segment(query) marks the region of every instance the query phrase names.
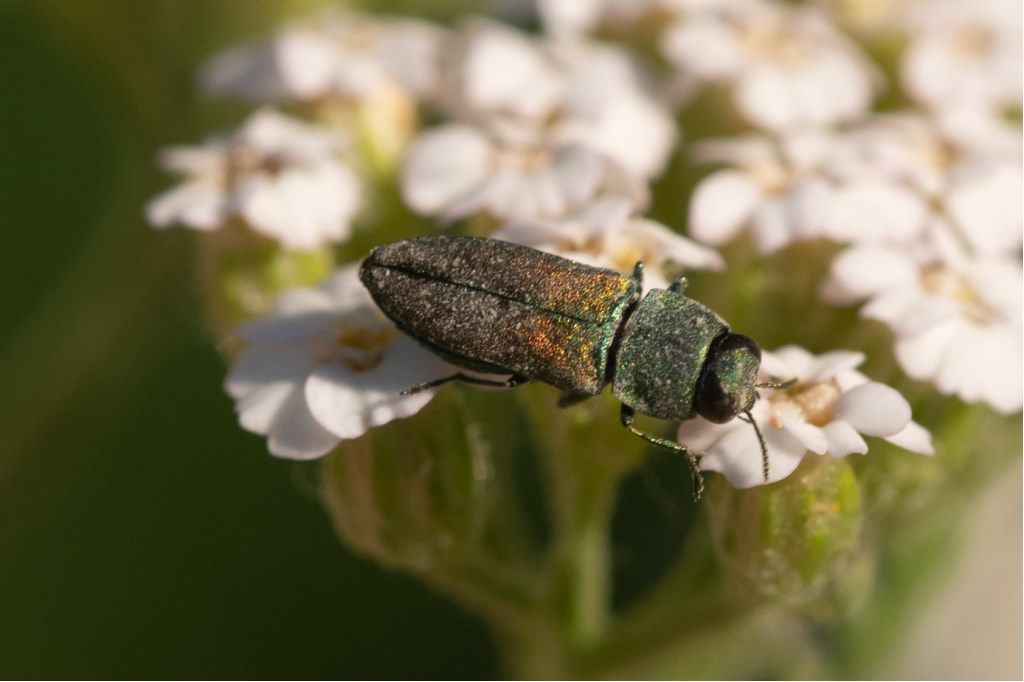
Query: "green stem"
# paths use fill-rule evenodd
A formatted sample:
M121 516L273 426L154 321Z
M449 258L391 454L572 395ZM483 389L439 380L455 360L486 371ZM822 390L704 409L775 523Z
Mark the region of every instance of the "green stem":
M613 487L602 481L595 484L593 488L578 491L576 502L564 518L558 546L557 564L563 590L562 619L567 644L574 650L589 649L601 639L608 627L610 602L610 541L608 528L613 499Z
M567 679L573 675L562 641L556 628L548 621L538 617L531 620L526 628L506 629L498 628L496 638L501 648L502 666L508 677L512 679Z

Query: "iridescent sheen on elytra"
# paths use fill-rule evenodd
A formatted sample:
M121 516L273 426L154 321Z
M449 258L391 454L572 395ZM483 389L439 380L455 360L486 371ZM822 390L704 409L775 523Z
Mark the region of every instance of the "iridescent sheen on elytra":
M732 335L723 321L708 308L676 291L654 289L642 298L638 281L608 269L592 267L519 245L484 238L439 236L412 239L378 247L363 261L360 277L383 312L401 329L455 365L476 371L518 375L551 384L572 395L596 395L611 381L613 394L628 407L655 417L680 420L694 417L699 407L697 393L709 351L716 341ZM752 368L745 363L741 373L753 392ZM755 377L761 353L752 358Z
M377 247L362 264L360 277L381 309L398 327L457 366L484 372L517 374L548 383L571 393L597 394L607 382L609 352L626 310L638 297L636 282L613 271L590 267L519 245L481 238L440 236L413 239Z

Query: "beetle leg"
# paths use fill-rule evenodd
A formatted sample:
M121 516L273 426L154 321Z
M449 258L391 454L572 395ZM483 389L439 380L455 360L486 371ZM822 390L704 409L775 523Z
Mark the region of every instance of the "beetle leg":
M681 276L674 281L673 281L668 290L675 293L683 294L688 286L688 280L685 276Z
M649 443L683 455L689 463L694 490L693 489L694 499L699 501L704 489L703 477L699 465L698 457L683 446L675 442L643 432L633 426L632 422L636 411L625 404L621 404L620 421L630 432Z
M638 290L641 291L643 290L643 274L644 266L642 261L637 261L634 267L633 278L637 285Z
M460 372L449 376L409 387L401 391L401 394L405 396L411 395L439 386L452 381L459 381L470 384L503 388L512 388L529 381L529 378L521 375L514 375L503 381L494 381L470 375L464 374Z

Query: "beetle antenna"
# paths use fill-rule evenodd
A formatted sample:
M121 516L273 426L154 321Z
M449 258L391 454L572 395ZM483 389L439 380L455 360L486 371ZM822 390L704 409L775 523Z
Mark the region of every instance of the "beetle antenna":
M758 439L762 454L763 476L767 484L769 477L769 461L765 439L756 421L749 410L743 412L747 417L746 421L752 425L754 429Z
M755 384L755 388L769 388L779 390L784 390L791 387L797 383L798 379L794 377L788 380L784 381L776 377L771 377L769 381Z

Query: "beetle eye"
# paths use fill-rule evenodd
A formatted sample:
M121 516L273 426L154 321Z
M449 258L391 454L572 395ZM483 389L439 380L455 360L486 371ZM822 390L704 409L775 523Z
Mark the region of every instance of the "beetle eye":
M714 423L726 423L741 412L751 407L756 397L755 385L761 354L759 346L751 338L738 334L729 333L721 336L712 344L699 379L696 398L696 409L700 415Z

